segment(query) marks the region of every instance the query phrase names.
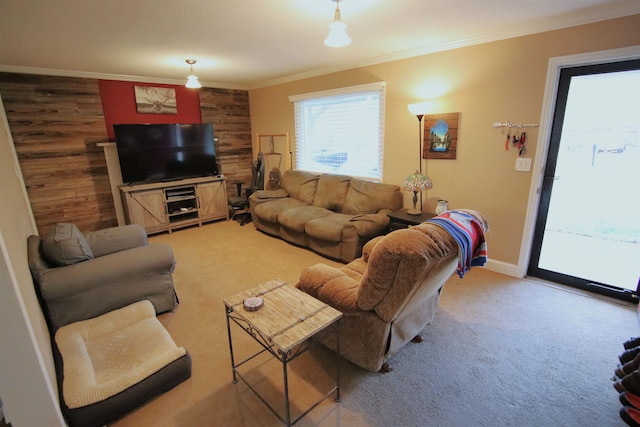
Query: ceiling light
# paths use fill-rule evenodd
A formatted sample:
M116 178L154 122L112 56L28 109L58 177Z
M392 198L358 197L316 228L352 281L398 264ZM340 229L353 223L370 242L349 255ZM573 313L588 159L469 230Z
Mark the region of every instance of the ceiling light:
M331 0L336 2L336 8L335 12L334 21L329 25L330 31L328 37L324 40L325 45L332 47L341 47L349 45L352 41L346 33L346 29L347 25L341 21L339 5L339 0Z
M193 70L193 66L197 61L193 59L186 59L185 62L190 65L190 73L187 78L187 81L185 85L188 88L200 88L203 86L198 82L198 77L194 74Z

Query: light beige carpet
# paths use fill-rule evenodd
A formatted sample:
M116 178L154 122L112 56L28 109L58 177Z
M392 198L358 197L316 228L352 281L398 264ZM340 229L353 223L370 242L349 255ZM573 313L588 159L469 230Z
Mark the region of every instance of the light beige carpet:
M453 276L445 287L437 315L424 332L425 342L407 345L390 360L395 371L385 374L367 372L345 361L342 365L342 402L336 404L331 397L299 421L300 426L624 426L618 415L620 404L610 381L625 339L640 334L635 306L528 280L518 280L475 267L463 279ZM181 305L173 312L159 316L178 346L184 346L193 356L193 377L111 425L120 427L273 426L283 425L242 382L233 385L232 380L223 298L275 277L295 284L302 269L315 263L339 264L256 231L251 224L242 227L233 221L224 221L152 237L150 242L171 244L178 262L174 277ZM294 418L329 387L334 378L334 354L318 346L290 365L292 411ZM246 375L274 406L282 409L282 366L266 355L245 367ZM255 345L237 327L233 329L236 352L248 355Z

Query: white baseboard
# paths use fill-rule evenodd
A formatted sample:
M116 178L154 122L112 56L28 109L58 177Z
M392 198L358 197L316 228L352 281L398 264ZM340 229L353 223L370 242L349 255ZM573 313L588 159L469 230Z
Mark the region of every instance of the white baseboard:
M513 277L523 278L518 276L517 271L517 265L495 260L489 259L483 268L485 268L491 271Z

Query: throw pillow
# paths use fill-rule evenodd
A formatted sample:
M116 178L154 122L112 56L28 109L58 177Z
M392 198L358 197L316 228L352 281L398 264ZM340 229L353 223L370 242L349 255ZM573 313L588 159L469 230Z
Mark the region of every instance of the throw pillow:
M42 242L43 255L52 265L59 266L71 265L76 263L94 258L91 250L84 236L73 223L58 223L47 235Z

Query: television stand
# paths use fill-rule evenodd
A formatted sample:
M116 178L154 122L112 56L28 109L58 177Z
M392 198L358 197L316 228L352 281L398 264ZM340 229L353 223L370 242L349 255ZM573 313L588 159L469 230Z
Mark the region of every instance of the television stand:
M208 176L164 182L160 182L120 186L127 224L137 223L143 226L149 234L167 231L171 233L175 229L196 225L200 226L206 222L223 219L228 219L228 205L224 178L216 176Z

